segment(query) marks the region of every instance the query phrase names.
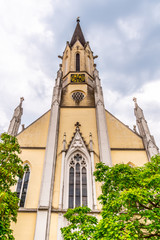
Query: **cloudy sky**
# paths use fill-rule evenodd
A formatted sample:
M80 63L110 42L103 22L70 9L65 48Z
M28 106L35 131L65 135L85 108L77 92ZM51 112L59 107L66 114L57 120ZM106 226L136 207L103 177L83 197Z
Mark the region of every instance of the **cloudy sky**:
M7 131L14 109L19 103L19 99L22 95L25 99L23 103L24 113L21 121L27 126L39 117L50 108L52 90L59 65L61 61L57 56L62 54L66 45L66 41L70 41L76 25L76 19L79 15L81 20L80 23L86 40L89 41L94 54L100 56L95 61L100 74L103 87L106 109L131 128L135 124L133 97L137 97L138 103L143 110L151 132L154 136L158 146L160 147L160 48L160 0L68 0L0 0L0 94L1 98L0 105L0 132Z

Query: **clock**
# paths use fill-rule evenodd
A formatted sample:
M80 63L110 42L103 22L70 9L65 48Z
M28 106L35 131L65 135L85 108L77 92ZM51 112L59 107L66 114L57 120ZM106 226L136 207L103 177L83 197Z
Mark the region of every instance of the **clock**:
M71 74L71 82L74 83L81 83L85 82L85 74Z

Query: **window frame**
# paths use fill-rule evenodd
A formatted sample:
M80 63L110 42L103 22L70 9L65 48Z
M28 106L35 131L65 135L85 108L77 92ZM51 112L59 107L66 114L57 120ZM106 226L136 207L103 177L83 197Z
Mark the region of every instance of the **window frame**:
M63 202L63 207L64 209L68 209L69 207L69 180L70 164L71 158L73 158L77 153L79 154L85 159L86 163L86 171L87 189L87 206L92 209L93 209L93 176L92 172L91 159L89 154L85 152L78 150L72 152L71 153L66 155L64 167L64 173L63 188L64 190L62 194ZM75 197L74 199L74 208L75 206ZM82 189L82 182L80 186ZM74 186L74 192L75 190L75 184ZM81 202L82 203L82 200L81 198ZM75 182L75 177L74 180ZM82 198L82 194L81 197ZM81 206L83 205L81 204ZM81 191L82 193L82 190Z
M19 194L19 196L17 196L20 200L19 201L19 205L21 208L24 208L26 200L26 199L28 188L30 176L31 173L29 164L25 164L24 166L28 165L26 166L28 166L28 170L24 172L22 179L21 188ZM23 190L25 181L26 173L29 172L29 175L27 184L27 188L26 189L24 202L23 206L20 206L21 205L22 197ZM20 178L19 178L17 182L16 188L16 192L18 195L17 189L18 191L17 187L18 189L18 185Z
M86 197L86 202L84 205L84 206L88 206L88 194L87 187L88 189L87 178L87 168L86 159L81 155L83 154L75 153L71 158L69 162L69 186L68 203L68 207L71 208L82 206L84 201L83 197L85 197ZM85 169L85 185L84 183L84 174L83 170ZM80 160L76 160L79 158L75 158L79 155L80 156ZM86 188L87 189L82 188L85 186ZM86 196L84 194L84 192L86 192ZM73 172L70 170L73 169ZM74 192L73 193L73 194L70 193ZM71 201L72 198L72 203ZM79 194L78 193L79 191ZM79 199L78 197L79 196Z
M80 72L80 54L81 53L77 52L75 58L76 56L76 72Z

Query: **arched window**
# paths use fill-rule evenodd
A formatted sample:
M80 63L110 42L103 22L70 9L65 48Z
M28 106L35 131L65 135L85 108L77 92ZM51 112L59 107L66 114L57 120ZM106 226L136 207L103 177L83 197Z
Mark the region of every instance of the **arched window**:
M65 59L65 64L64 71L64 75L67 74L68 66L68 55Z
M78 52L76 55L76 71L79 72L80 70L80 54Z
M17 184L17 190L16 188L17 196L20 200L20 207L24 207L24 203L25 203L26 196L28 185L30 173L29 167L28 169L24 174L22 180L20 177Z
M87 166L86 162L84 158L81 154L77 153L78 154L75 154L73 158L72 157L70 161L69 174L69 197L68 202L69 208L72 208L80 206L87 206L87 169L86 171Z
M88 59L88 72L91 73L91 60L89 56L87 57Z

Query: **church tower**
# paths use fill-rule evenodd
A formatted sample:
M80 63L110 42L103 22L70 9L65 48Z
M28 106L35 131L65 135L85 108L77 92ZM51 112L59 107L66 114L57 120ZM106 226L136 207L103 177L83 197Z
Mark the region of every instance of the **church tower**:
M141 166L148 161L147 155L142 136L130 129L105 109L102 89L98 71L95 62L95 57L88 42L87 43L80 26L80 22L78 17L75 30L70 42L67 42L63 55L58 57L62 60L59 68L55 82L51 104L51 109L17 135L18 140L22 150L21 157L25 164L29 165L29 170L25 175L22 180L19 180L16 190L19 194L21 202L18 214L18 221L13 227L16 240L43 240L62 239L60 228L67 224L63 216L67 209L82 205L90 207L93 214L97 215L100 213L101 207L97 199L101 191L99 184L96 183L93 174L96 163L101 162L109 166L115 165L117 163L127 163L133 166Z

